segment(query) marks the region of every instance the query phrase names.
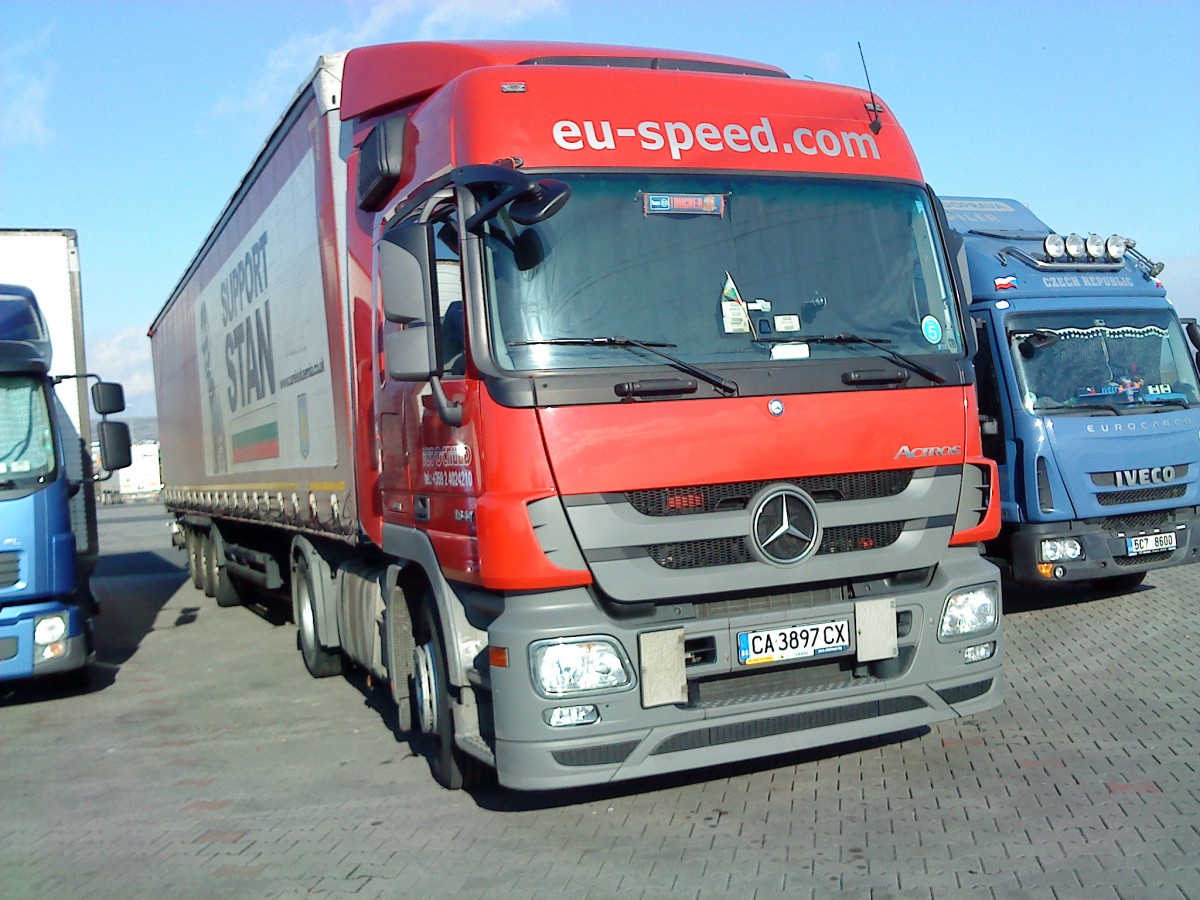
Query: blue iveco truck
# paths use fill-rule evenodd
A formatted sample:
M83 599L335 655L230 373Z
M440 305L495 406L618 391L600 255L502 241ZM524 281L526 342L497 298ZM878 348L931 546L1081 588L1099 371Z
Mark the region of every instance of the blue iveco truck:
M1134 248L1134 241L1118 236L1058 235L1019 202L1002 198L943 198L949 223L963 239L971 280L971 312L978 339L976 375L985 454L999 463L1003 531L985 550L1019 583L1089 581L1124 590L1137 586L1152 569L1195 561L1199 543L1194 536L1200 492L1200 393L1193 353L1181 322L1157 277L1162 268ZM1200 338L1193 325L1187 335Z
M89 578L98 556L89 420L84 383L93 378L92 403L102 416L124 409L122 387L85 375L75 232L39 230L0 233L0 276L29 275L27 281L37 283L40 296L23 284L0 284L0 681L54 675L82 683L94 652L90 624L98 609L89 589ZM109 470L129 465L130 441L127 425L105 419L98 424L101 466Z

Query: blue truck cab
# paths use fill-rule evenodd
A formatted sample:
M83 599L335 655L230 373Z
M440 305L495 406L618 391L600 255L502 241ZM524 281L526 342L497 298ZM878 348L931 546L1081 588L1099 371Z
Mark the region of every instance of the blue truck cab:
M1133 588L1153 569L1193 562L1198 551L1195 530L1200 494L1200 391L1192 347L1157 275L1162 271L1125 238L1056 234L1023 205L1010 199L943 197L949 225L961 236L970 274L971 314L979 344L975 365L985 454L998 462L1003 528L984 551L1020 584L1091 581L1115 588Z
M56 397L55 384L68 378L93 377L80 374L51 377L52 351L46 325L32 291L22 286L0 284L0 681L61 673L83 676L94 653L90 625L97 609L89 589L89 577L96 560L94 490L89 447L83 447L78 434ZM129 434L126 424L104 420L99 426L103 468L128 466ZM92 386L92 400L100 414L120 411L124 405L120 385L101 383ZM84 492L85 514L72 516L72 503L80 492Z

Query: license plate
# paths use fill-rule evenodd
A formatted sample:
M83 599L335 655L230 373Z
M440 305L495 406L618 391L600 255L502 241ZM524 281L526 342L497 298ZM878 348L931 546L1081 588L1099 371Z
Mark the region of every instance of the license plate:
M1127 538L1127 555L1132 556L1176 549L1176 535L1173 531L1155 534L1135 536Z
M848 619L839 619L818 623L747 632L739 632L737 636L739 663L746 665L754 665L791 660L844 652L850 648Z

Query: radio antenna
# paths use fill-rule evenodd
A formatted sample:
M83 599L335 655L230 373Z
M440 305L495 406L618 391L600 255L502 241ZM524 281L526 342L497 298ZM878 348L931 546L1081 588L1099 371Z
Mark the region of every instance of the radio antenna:
M877 135L881 131L882 125L880 118L880 114L882 110L876 99L871 86L868 69L865 60L865 56L862 49L861 42L857 42L858 47L866 78L870 95L871 102L867 109L871 113L872 117L869 127L872 133Z

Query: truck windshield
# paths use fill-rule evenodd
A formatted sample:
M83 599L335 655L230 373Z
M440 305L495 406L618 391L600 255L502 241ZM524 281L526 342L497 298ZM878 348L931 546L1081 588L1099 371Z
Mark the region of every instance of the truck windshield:
M558 176L572 185L572 198L560 212L539 225L521 229L501 214L489 223L485 237L491 337L497 363L516 370L662 365L662 358L630 346L614 352L611 339L617 336L668 348L675 357L696 365L735 364L803 365L809 359L856 358L876 352L868 343L827 339L838 334L857 334L908 356L957 355L962 345L953 294L927 195L918 187L903 184L727 175L581 174Z
M35 483L55 471L55 460L52 431L47 402L47 397L41 378L21 375L0 375L0 488Z
M1013 316L1007 323L1007 337L1024 407L1036 415L1065 413L1109 415L1151 410L1166 406L1191 406L1200 401L1200 393L1186 340L1176 318L1168 311L1095 311L1048 313Z

